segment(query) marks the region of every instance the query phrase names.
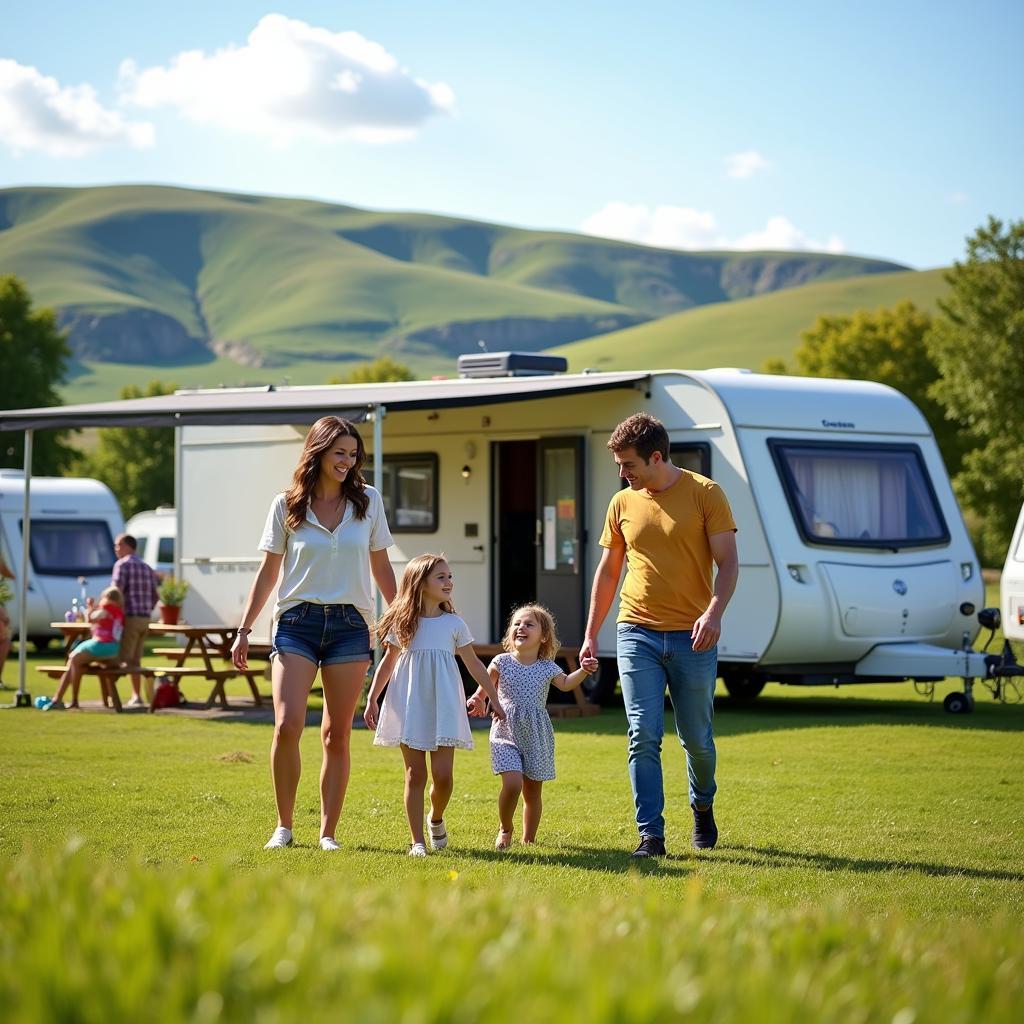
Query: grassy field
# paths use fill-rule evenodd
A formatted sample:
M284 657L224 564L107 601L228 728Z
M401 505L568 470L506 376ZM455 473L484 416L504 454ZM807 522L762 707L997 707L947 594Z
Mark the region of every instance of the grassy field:
M943 269L867 276L808 284L799 288L694 308L648 323L555 348L551 352L567 356L572 372L591 367L606 371L647 367L699 369L720 366L739 366L759 370L769 357L791 358L799 342L799 332L812 326L817 316L852 314L858 310L892 306L907 298L927 311L935 312L937 299L946 291Z
M774 1021L1009 1021L1018 1019L1024 988L1019 936L1024 916L1024 807L1018 770L1024 705L1000 705L982 690L974 715L951 717L901 684L822 691L771 686L749 706L717 701L720 845L708 854L690 850L683 759L674 740L665 744L669 859L638 865L627 856L635 842L621 709L556 724L559 778L547 787L539 845L495 854L495 792L483 732L474 751L458 754L448 850L417 863L407 859L398 753L374 748L365 729L354 733L352 782L339 834L343 852L329 856L317 850L319 731L306 729L294 848L272 854L259 849L275 822L267 765L271 726L160 715L10 711L0 715L0 1004L15 1008L10 1020L327 1020L347 1011L360 1020L536 1020L629 1021L703 1019Z

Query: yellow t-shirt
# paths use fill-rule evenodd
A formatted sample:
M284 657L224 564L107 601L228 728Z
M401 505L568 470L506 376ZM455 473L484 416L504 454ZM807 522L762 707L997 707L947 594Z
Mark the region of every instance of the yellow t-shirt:
M713 559L708 538L717 533L736 530L729 503L719 485L705 477L682 469L680 478L666 490L653 494L645 490L622 489L610 501L600 545L609 549L625 544L627 570L620 597L618 620L662 631L689 630L706 609L713 595L712 571Z

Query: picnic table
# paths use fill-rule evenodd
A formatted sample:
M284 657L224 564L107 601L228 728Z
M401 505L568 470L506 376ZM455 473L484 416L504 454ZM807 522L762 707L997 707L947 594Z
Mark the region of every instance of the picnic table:
M213 687L203 707L210 708L216 701L226 710L229 706L224 687L227 680L240 676L246 679L256 705L263 704L255 679L256 675L262 673L261 669L238 670L232 665L227 669L214 665L214 658L230 663L230 650L237 632L237 628L217 624L205 625L183 623L171 624L152 622L148 628L150 634L162 636L181 636L185 638L185 647L157 648L155 653L171 660L170 665L149 667L121 665L116 659L93 663L85 671L99 677L104 697L110 696L116 709L120 710L120 701L116 687L117 680L123 675L138 674L150 677L165 676L178 679L189 678L204 678L213 682ZM91 634L90 624L86 622L53 622L50 627L60 631L64 637L66 656L76 641ZM54 678L63 672L64 666L41 666L38 670ZM198 658L201 664L191 668L185 663L191 658ZM150 712L154 709L151 701Z

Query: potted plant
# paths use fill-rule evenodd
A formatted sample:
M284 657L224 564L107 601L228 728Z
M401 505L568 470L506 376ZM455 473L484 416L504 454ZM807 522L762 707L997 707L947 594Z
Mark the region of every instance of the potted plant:
M179 620L180 608L191 584L172 575L167 575L158 586L158 594L161 604L161 621L165 624L177 624Z

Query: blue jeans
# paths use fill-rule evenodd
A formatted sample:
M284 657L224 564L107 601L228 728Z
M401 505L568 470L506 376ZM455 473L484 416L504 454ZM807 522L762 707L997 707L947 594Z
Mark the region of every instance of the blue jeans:
M660 749L664 732L664 697L667 684L674 712L676 731L686 755L690 804L710 805L715 795L716 753L712 729L713 701L717 671L717 646L705 652L693 653L690 630L658 631L628 623L617 624L617 657L629 731L628 761L639 835L664 837L664 792Z

